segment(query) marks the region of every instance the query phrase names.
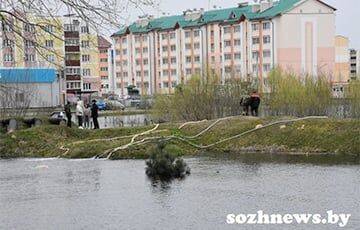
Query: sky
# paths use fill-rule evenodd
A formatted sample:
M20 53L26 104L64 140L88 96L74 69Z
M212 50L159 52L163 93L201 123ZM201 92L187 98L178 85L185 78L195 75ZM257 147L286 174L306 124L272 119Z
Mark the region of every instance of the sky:
M360 25L358 24L360 21L360 0L322 0L332 6L333 6L337 9L336 14L336 33L348 37L350 40L350 48L360 49ZM191 8L198 8L211 9L214 5L219 6L223 8L232 7L237 5L237 3L247 1L245 0L179 0L160 0L159 10L154 11L150 13L158 17L162 16L161 11L171 14L181 14L185 10ZM135 20L140 13L137 14L133 11L130 20Z

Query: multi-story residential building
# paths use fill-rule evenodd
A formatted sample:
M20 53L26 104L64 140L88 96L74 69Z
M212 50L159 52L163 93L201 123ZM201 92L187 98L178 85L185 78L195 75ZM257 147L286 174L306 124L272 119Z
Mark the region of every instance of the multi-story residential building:
M102 48L98 45L99 41L97 33L91 29L88 24L75 15L55 16L43 16L30 13L26 13L28 24L11 16L1 22L0 39L2 47L0 54L0 67L17 68L42 68L44 67L57 69L58 75L63 77L65 83L62 86L62 101L69 100L74 101L80 96L96 93L100 93L101 85L101 75L108 76L108 68L100 65L100 52ZM22 28L20 32L18 28Z
M350 75L352 79L356 79L359 78L360 72L360 50L350 49L349 54L350 52Z
M348 82L350 78L350 66L349 43L349 39L346 37L339 35L338 34L335 38L335 68L333 77L332 82L336 84L341 84L348 83Z
M237 7L225 9L218 9L204 12L203 10L187 10L181 15L154 18L150 16L144 16L129 26L123 28L112 36L115 52L115 59L116 93L123 95L127 93L125 88L130 85L134 85L140 90L141 94L172 93L177 84L185 82L194 74L205 74L214 73L218 75L223 83L229 78L242 78L246 80L257 80L261 88L267 85L267 77L270 70L278 65L286 71L301 75L310 74L314 77L321 73L328 75L330 81L334 72L335 62L335 9L323 1L315 0L283 0L275 1L268 0L255 4L241 3Z
M100 86L102 95L103 94L109 94L113 93L111 87L113 83L110 80L112 77L111 65L109 65L109 63L111 64L111 52L110 48L113 45L102 36L98 36L98 40L99 58L99 63L100 75L101 85Z

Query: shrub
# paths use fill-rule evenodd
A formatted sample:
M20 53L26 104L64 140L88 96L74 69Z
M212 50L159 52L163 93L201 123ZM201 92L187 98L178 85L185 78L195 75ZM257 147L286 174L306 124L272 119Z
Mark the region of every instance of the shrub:
M177 158L173 154L166 151L165 148L165 144L160 142L152 151L149 158L146 162L146 174L151 178L166 180L174 178L181 178L190 173L190 169L189 168L183 159Z

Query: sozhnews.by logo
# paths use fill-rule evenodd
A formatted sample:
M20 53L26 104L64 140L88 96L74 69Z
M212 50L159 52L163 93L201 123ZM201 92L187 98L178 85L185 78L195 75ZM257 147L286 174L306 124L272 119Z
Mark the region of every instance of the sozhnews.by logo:
M262 224L274 224L272 225L281 224L319 224L326 225L324 224L333 225L337 225L340 227L344 227L348 224L351 214L336 214L331 210L327 211L326 215L316 214L265 214L261 209L255 214L228 214L226 218L226 224L239 224L243 225L247 224L251 225Z

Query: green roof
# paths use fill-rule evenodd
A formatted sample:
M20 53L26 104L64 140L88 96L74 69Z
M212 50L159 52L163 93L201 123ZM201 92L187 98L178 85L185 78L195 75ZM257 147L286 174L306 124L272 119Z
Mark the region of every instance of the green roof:
M134 23L127 27L122 28L117 32L113 34L113 36L126 34L128 30L132 33L146 33L153 30L164 30L173 29L177 25L183 28L190 27L198 27L205 24L209 24L213 23L218 22L230 23L239 21L242 16L250 20L269 19L275 17L292 9L295 5L302 0L279 0L274 2L273 6L266 10L261 12L252 12L252 5L222 9L211 10L204 12L200 18L195 20L186 20L184 15L179 15L162 17L150 20L147 26L141 26L136 23ZM326 4L320 1L319 2Z

